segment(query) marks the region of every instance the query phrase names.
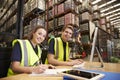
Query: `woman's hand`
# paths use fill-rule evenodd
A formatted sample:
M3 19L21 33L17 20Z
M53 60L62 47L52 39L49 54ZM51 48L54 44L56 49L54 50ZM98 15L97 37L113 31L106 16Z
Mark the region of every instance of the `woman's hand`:
M32 67L32 73L43 73L47 68L47 66L45 65L40 65L38 66Z

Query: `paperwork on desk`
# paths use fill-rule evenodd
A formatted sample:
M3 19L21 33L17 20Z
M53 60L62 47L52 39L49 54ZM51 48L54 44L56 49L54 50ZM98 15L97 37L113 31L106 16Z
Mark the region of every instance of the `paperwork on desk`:
M37 74L35 73L30 74L30 76L55 76L53 75L57 76L59 72L66 71L66 70L70 70L71 69L63 68L61 69L46 69L44 73ZM75 65L71 68L83 68L85 63L84 61L83 63L78 65Z
M59 72L66 71L66 70L70 70L71 69L67 69L63 68L65 69L46 69L44 73L37 74L35 73L30 74L30 76L57 76Z

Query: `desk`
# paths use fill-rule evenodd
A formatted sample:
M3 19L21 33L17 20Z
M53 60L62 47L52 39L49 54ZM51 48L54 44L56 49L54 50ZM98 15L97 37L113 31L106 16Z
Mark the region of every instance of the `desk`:
M63 77L59 76L44 76L46 77L42 76L31 76L28 74L21 74L17 75L8 77L2 78L0 80L63 80ZM104 63L104 68L101 68L91 67L91 65L94 66L92 65L97 66L101 65L100 64L99 62L95 62L89 63L91 62L86 62L85 65L84 69L93 70L100 70L110 72L120 72L120 64L112 63ZM57 66L57 68L72 68L69 66Z

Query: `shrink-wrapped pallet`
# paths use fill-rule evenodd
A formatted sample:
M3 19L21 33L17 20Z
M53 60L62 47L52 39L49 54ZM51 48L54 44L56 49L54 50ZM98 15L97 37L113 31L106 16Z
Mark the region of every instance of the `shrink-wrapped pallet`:
M58 27L58 18L55 18L54 21L54 27Z
M51 21L48 22L48 29L53 29L54 28L54 24L52 19Z
M82 1L82 5L80 11L80 12L88 10L92 12L92 8L90 2L90 0L84 0Z
M41 15L40 17L38 17L30 21L30 23L31 27L35 27L39 25L44 27L44 20Z
M53 16L56 16L58 13L58 6L56 5L52 8L52 12Z
M79 26L79 16L75 16L75 25L78 26Z
M32 10L36 8L43 10L45 10L45 0L30 0L30 3L32 7L31 6Z
M53 6L53 0L48 0L48 3L49 7Z
M48 11L48 19L49 19L53 18L53 13L52 9Z
M87 21L92 19L91 16L92 15L88 12L84 12L83 14L82 12L82 21L86 21L87 19Z
M62 3L58 5L58 15L65 13L64 12L64 3Z
M71 13L69 13L65 15L65 25L69 24L73 24L74 26L75 22L75 14Z
M53 0L53 5L54 5L58 3L58 0Z
M80 30L82 31L89 30L89 23L88 22L80 25Z
M73 0L66 0L65 3L65 11L71 10L75 10L75 6L76 7Z
M24 35L27 35L32 29L30 25L28 25L24 27Z
M97 11L98 10L99 12L99 8L98 5L94 5L92 9L94 10L92 11Z
M64 20L65 22L64 17L64 16L60 17L58 19L58 26L60 26L64 25Z

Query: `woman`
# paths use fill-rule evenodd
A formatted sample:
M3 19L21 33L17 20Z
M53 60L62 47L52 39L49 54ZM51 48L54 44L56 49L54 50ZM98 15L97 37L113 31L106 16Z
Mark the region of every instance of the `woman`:
M11 64L9 69L8 72L8 76L21 73L42 73L49 67L53 68L55 67L51 65L47 66L49 65L44 65L40 64L41 54L42 52L39 46L39 44L41 44L45 39L47 34L46 30L42 27L40 26L35 27L34 29L32 29L31 33L28 38L29 39L23 40L17 39L13 41L13 48L11 60Z

